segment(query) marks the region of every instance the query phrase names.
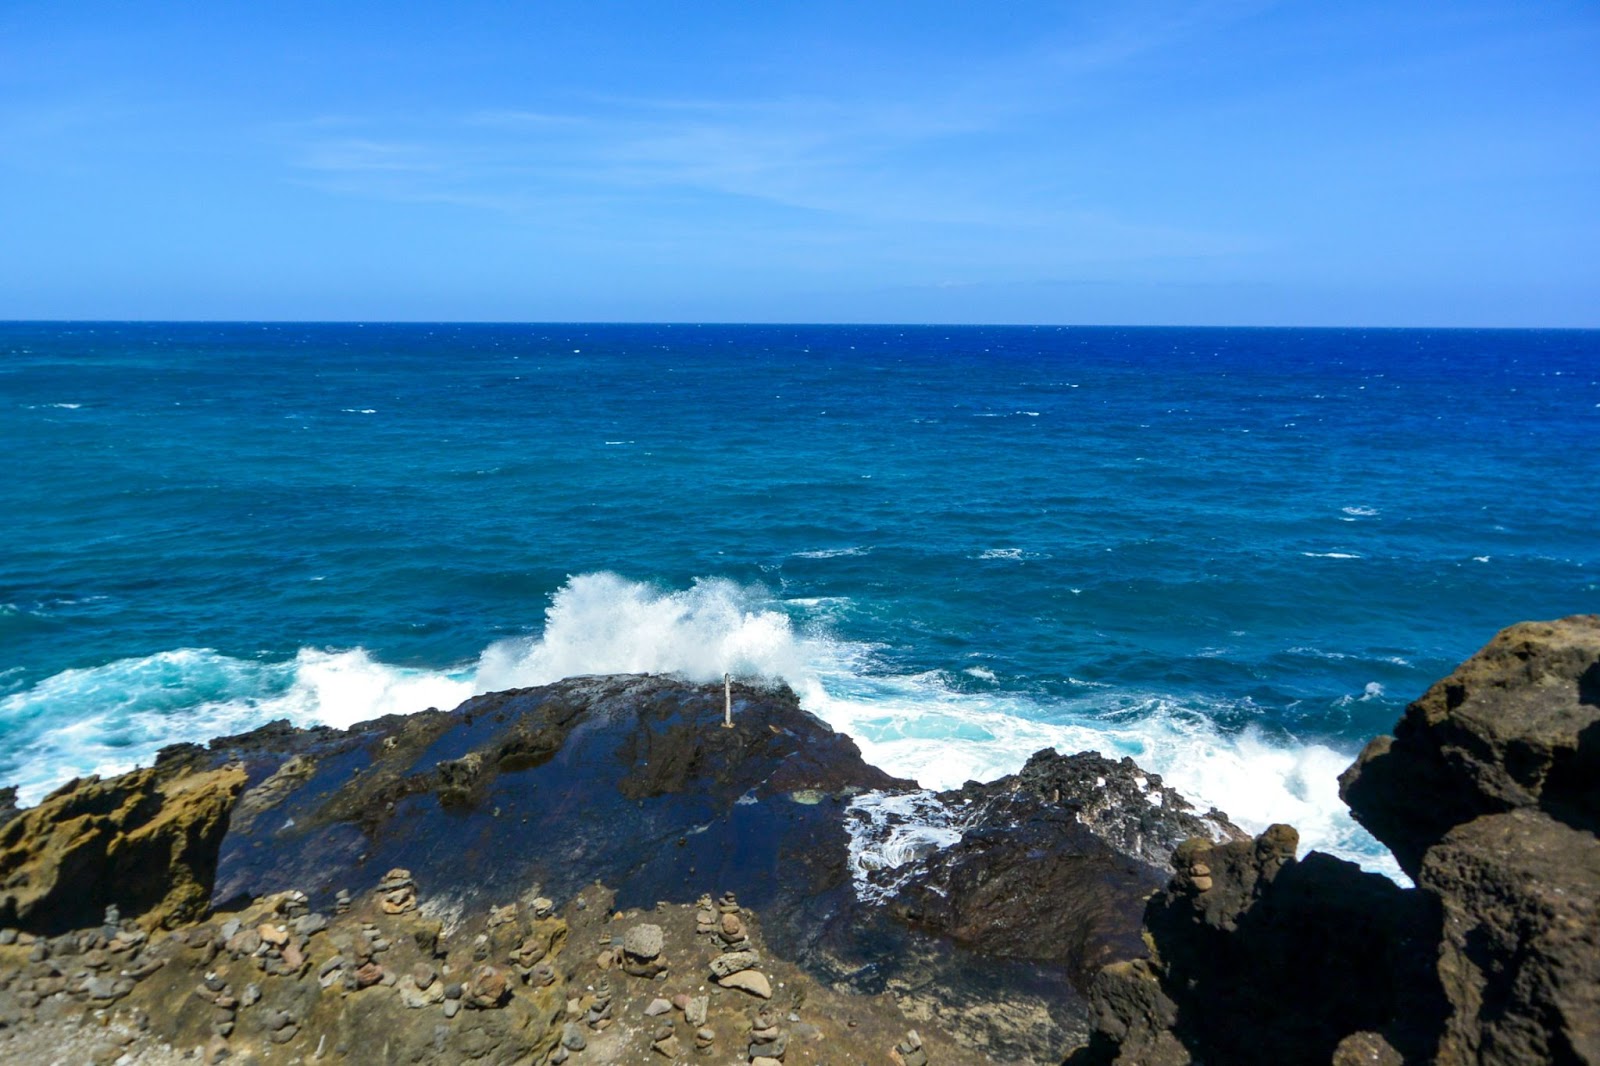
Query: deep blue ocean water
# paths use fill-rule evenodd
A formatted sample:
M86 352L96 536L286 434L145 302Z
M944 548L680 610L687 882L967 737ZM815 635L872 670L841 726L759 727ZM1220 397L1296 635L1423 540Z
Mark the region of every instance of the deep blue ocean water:
M19 783L29 801L74 774L127 768L166 744L250 727L275 717L345 724L381 713L451 705L474 691L616 669L778 676L882 765L937 787L1011 771L1040 746L1125 753L1249 826L1292 820L1311 844L1387 869L1387 856L1344 817L1332 779L1371 734L1388 730L1405 704L1510 621L1600 610L1600 332L1524 331L542 325L0 324L0 783Z

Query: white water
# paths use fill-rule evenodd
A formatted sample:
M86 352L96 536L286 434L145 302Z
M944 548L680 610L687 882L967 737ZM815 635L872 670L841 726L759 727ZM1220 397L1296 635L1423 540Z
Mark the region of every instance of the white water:
M671 672L702 682L724 674L786 681L815 714L856 740L869 762L935 790L1003 776L1041 748L1131 756L1204 809L1214 805L1251 832L1277 821L1297 825L1305 848L1319 848L1398 878L1393 858L1352 822L1337 794L1337 776L1353 755L1314 744L1284 745L1250 730L1232 736L1217 729L1205 710L1162 695L1086 687L1083 700L1046 704L1016 692L959 692L939 673L884 675L869 645L834 638L821 626L802 630L767 592L721 579L700 580L688 589L664 590L607 573L575 575L552 597L540 636L495 643L474 662L440 672L395 667L375 660L362 649L302 650L293 660L275 663L236 659L205 649L182 649L62 673L0 699L0 781L17 784L22 801L31 803L73 775L115 773L149 761L161 746L243 731L276 719L341 727L382 715L452 707L475 693L542 684L581 674ZM815 601L795 609L816 611Z

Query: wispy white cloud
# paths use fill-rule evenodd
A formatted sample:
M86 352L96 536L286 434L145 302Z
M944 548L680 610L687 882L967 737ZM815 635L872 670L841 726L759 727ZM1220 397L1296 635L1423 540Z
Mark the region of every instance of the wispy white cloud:
M1108 19L958 72L867 96L818 93L742 99L673 96L569 95L537 107L508 106L382 120L308 123L284 131L297 181L344 194L415 203L445 203L499 212L527 224L581 226L586 214L601 223L623 217L665 233L684 216L702 223L719 212L790 234L819 231L837 241L852 233L879 241L890 230L957 247L971 242L973 231L1017 235L1019 247L1048 247L1054 259L1227 254L1249 245L1247 238L1118 217L1117 212L1078 193L1058 175L1039 176L1071 157L1070 137L1039 138L1040 118L1066 107L1108 69L1128 64L1260 4L1227 3L1182 10L1160 7Z

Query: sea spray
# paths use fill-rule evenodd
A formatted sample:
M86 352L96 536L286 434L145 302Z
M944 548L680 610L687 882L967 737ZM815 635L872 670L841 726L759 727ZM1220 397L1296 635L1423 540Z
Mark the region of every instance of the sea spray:
M1307 848L1318 848L1392 875L1399 874L1387 852L1351 821L1337 795L1336 777L1353 755L1323 745L1268 738L1260 729L1224 730L1217 725L1220 702L1088 685L1079 699L1049 699L991 686L977 693L954 686L943 671L889 674L877 647L840 638L815 621L817 603L784 603L765 588L713 577L670 590L602 571L574 576L552 596L540 635L495 642L474 663L441 672L380 663L362 649L303 649L287 663L256 662L190 648L63 673L0 700L5 746L0 778L15 782L28 803L75 774L116 772L150 760L162 745L251 729L274 719L342 727L380 715L454 706L474 693L549 683L568 676L629 672L675 673L700 682L718 679L725 673L792 686L808 709L857 741L868 761L933 790L1014 773L1037 749L1098 750L1111 757L1130 756L1202 807L1217 806L1245 828L1258 831L1275 820L1295 823Z

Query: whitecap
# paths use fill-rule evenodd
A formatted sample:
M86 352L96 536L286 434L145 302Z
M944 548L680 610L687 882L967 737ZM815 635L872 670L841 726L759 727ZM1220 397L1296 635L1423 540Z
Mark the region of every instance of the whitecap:
M865 546L854 546L850 547L800 551L793 553L793 557L808 559L823 559L864 556L870 553L873 548Z
M1323 553L1313 552L1302 552L1301 554L1306 557L1317 558L1342 559L1359 559L1363 557L1358 554L1341 552L1327 552Z
M960 841L962 833L960 811L943 803L932 791L924 790L906 793L868 792L853 798L846 810L844 823L848 836L849 864L857 896L865 902L880 902L893 897L902 881L883 875L903 868L922 857Z
M984 549L973 557L979 560L1010 560L1027 561L1047 559L1051 557L1046 553L1027 550L1020 548L1005 547Z
M1376 508L1365 506L1346 506L1341 509L1344 514L1356 517L1369 517L1378 516L1381 512Z
M342 727L386 714L454 706L474 693L549 683L566 677L610 673L673 673L697 681L714 681L726 673L790 684L806 708L855 740L868 762L937 790L1012 773L1040 748L1131 756L1203 808L1215 805L1252 832L1281 820L1299 827L1303 843L1398 877L1393 859L1351 820L1337 793L1337 777L1355 754L1319 744L1269 738L1260 732L1227 733L1215 723L1238 708L1070 679L1075 696L1043 698L990 685L970 692L943 671L887 674L879 645L833 638L816 611L803 629L766 589L712 577L675 590L633 581L609 572L571 576L551 597L540 634L493 643L473 662L434 671L388 665L361 649L304 649L287 661L242 660L207 649L182 649L63 672L0 699L0 781L17 783L24 802L32 802L73 775L118 772L149 761L163 745L241 732L277 719Z

